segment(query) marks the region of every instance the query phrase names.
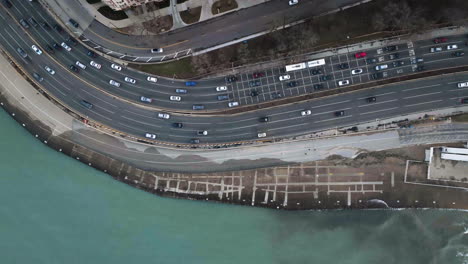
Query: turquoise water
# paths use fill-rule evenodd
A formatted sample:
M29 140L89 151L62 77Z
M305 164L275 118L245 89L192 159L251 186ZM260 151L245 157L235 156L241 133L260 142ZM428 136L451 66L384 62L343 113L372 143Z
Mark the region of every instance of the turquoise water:
M31 136L4 112L0 109L0 172L0 263L207 263L266 263L320 263L351 264L376 263L380 264L401 263L441 264L468 263L468 234L463 234L468 227L468 212L430 210L290 212L157 197L115 181L110 177L48 148Z

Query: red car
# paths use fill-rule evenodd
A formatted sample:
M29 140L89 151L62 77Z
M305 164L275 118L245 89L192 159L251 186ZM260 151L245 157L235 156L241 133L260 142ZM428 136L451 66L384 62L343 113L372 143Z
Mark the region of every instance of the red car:
M355 53L355 58L363 58L367 56L367 53L365 52L357 52L359 53Z
M432 41L436 44L440 43L444 43L447 42L447 38L442 37L438 38L437 38Z
M260 72L256 72L254 73L253 74L253 78L257 78L264 77L264 73Z

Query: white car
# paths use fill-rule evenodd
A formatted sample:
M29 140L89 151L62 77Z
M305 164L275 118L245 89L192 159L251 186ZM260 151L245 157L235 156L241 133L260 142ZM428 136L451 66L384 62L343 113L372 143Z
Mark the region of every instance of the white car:
M145 135L146 138L155 139L156 139L157 136L155 134L147 133Z
M126 77L124 78L125 82L126 82L134 84L136 83L136 80L129 77Z
M260 133L258 133L258 138L261 138L266 137L266 133L264 132Z
M79 67L84 70L85 68L86 70L86 66L80 62L78 61L77 60L75 64Z
M141 96L140 99L140 101L150 103L153 101L151 98L146 98L148 97Z
M169 119L170 117L170 115L166 113L158 113L158 118L165 119Z
M204 130L206 131L197 131L197 135L202 136L207 136L208 135L208 131Z
M289 6L292 6L298 4L298 1L300 0L290 0L289 2Z
M349 85L350 83L350 81L348 80L341 80L343 81L339 81L338 84L340 86Z
M357 74L361 74L363 71L363 69L355 69L351 71L351 74L356 75Z
M388 65L386 64L382 64L384 65L379 65L375 66L375 70L377 71L385 69L389 68L388 67Z
M120 87L120 83L117 82L113 80L110 80L109 83L110 84L117 87Z
M64 41L63 43L62 41L61 46L69 52L71 51L71 47L69 47Z
M90 61L90 65L96 68L96 69L100 69L102 67L101 64L99 64L93 61Z
M458 86L459 88L468 87L468 82L464 82L462 83L458 83Z
M39 55L43 54L42 53L42 52L36 45L32 45L32 48L35 53Z
M237 102L229 102L228 105L228 107L234 107L239 105L239 103Z
M148 76L147 79L147 81L156 83L157 82L157 78L155 77Z
M46 71L52 75L56 74L55 73L55 71L48 66L46 66L44 67Z
M181 101L181 97L179 96L170 96L170 100L173 101Z
M302 111L301 112L301 116L304 116L311 115L312 111L310 110L304 110Z
M432 47L434 48L430 48L430 52L432 53L435 52L439 52L443 50L442 47Z
M280 76L279 79L281 81L289 80L290 79L290 75L282 75L284 76Z
M122 70L122 67L119 65L115 64L111 64L111 68L115 70L120 71Z
M216 86L216 91L220 92L223 91L227 91L227 86L218 86L217 88Z
M457 45L453 44L454 45L449 45L447 46L447 50L457 49L459 47Z
M153 48L152 50L151 48L151 53L162 53L163 52L163 48Z

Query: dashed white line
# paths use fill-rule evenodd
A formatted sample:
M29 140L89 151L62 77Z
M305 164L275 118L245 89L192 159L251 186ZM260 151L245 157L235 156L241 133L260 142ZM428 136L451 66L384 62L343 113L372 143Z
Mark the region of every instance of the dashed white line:
M415 106L419 105L432 103L444 101L442 100L436 100L434 101L425 102L409 105L405 105L405 107Z
M383 109L369 112L359 113L361 115L365 115L369 114L376 113L384 111L388 111L391 110L400 108L398 107L393 107L391 108Z
M405 97L402 99L407 99L419 97L431 95L442 93L439 91L439 92L435 92L431 93L423 94L413 96Z

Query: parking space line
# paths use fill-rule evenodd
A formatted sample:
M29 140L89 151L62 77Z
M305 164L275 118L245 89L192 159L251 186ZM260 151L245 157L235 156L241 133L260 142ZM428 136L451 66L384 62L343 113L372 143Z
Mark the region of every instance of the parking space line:
M307 92L305 83L304 78L303 72L301 69L301 75L302 85L304 89L304 94L308 93Z

